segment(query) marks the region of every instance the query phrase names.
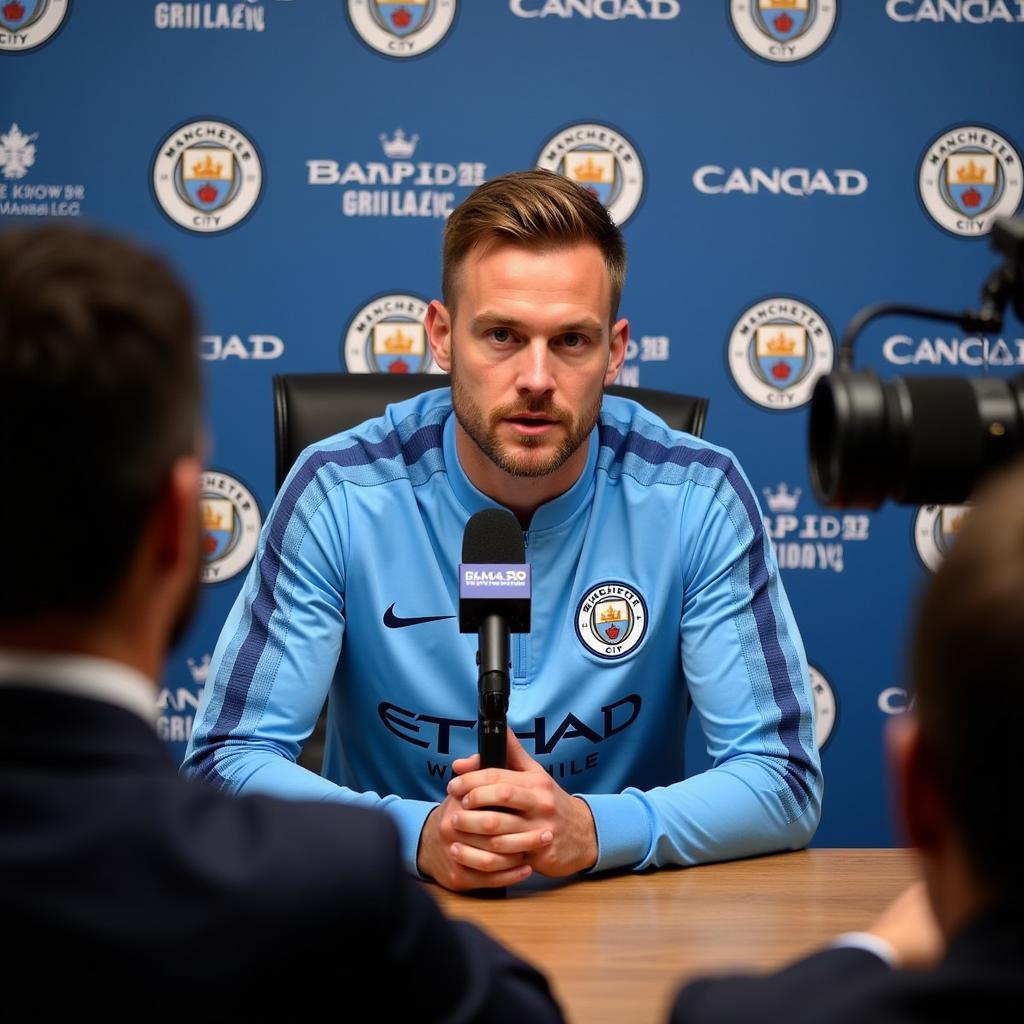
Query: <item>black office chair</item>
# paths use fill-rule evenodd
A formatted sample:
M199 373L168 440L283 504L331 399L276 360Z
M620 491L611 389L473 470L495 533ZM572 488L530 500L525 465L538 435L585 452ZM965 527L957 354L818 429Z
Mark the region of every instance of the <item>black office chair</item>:
M381 414L386 405L412 397L424 391L447 386L448 376L433 374L405 374L399 375L322 373L274 375L273 382L275 409L275 463L276 485L278 490L299 454L309 445ZM703 432L709 402L708 398L663 392L658 390L612 386L607 389L608 393L634 399L656 414L671 427L699 437ZM318 774L322 768L326 728L326 705L313 732L304 745L298 763Z
M288 472L301 452L309 445L381 414L386 405L407 399L426 390L448 386L448 376L433 374L359 374L323 373L274 375L273 381L275 408L275 462L276 488L280 488ZM702 436L709 402L707 398L640 388L630 388L612 385L607 393L636 400L672 427L698 437Z

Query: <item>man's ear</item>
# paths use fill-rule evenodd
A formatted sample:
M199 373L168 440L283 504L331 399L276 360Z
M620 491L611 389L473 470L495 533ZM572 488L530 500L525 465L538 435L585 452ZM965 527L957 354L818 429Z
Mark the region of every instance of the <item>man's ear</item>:
M609 360L604 382L605 388L613 383L619 372L623 363L629 338L629 321L624 318L619 320L613 325L610 338Z
M201 464L197 456L190 455L177 458L169 470L154 512L155 551L161 567L173 571L185 565L191 573L193 567L195 546L198 542Z
M425 326L434 362L446 373L450 372L451 362L452 321L448 310L439 300L432 300L428 307L425 319Z

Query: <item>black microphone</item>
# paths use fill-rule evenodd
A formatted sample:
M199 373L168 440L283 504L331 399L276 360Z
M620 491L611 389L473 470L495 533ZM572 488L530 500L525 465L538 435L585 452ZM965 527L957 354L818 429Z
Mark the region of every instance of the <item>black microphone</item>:
M506 768L507 711L510 691L510 633L528 633L530 629L531 572L526 560L523 533L516 518L506 510L493 508L478 512L469 519L464 532L461 563L459 569L459 626L462 633L477 633L479 637L478 666L478 747L482 767Z

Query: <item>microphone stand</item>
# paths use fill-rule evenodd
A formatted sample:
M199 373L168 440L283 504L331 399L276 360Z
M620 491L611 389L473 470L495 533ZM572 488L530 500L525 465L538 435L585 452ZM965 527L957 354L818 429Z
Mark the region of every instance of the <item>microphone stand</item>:
M478 748L482 768L506 768L506 755L507 712L510 690L509 670L510 660L510 633L504 620L500 615L492 614L485 617L479 628L478 730Z
M510 690L509 668L510 664L510 631L505 621L500 615L490 614L484 618L478 629L479 645L477 660L479 666L478 689L478 748L481 768L507 768L507 714ZM507 894L506 887L477 889L473 894L484 899L504 899Z

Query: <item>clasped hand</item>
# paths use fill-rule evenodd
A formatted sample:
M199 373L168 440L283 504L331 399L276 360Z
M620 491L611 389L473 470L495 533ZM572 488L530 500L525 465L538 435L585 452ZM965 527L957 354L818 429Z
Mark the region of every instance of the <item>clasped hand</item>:
M506 769L480 769L478 755L454 761L446 799L429 815L422 830L418 858L418 869L449 889L458 890L516 885L535 871L550 877L563 877L592 867L597 858L597 840L592 814L584 800L567 794L525 750L509 729Z

